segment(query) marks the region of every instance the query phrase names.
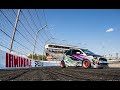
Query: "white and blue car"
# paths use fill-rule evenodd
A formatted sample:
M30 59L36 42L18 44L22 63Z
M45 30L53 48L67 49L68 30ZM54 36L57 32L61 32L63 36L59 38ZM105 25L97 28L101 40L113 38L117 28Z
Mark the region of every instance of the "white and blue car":
M61 61L60 65L61 67L74 66L80 66L84 68L104 68L108 67L108 63L106 58L100 55L95 54L87 49L71 49L67 51L64 55Z

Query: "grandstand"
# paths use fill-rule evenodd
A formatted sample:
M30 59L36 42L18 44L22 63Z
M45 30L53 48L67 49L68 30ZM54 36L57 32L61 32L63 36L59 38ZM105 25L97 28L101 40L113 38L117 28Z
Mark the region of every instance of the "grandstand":
M56 44L46 44L45 47L45 53L47 57L47 60L51 61L52 60L60 60L63 55L67 50L75 48L73 49L78 49L81 47L68 45Z

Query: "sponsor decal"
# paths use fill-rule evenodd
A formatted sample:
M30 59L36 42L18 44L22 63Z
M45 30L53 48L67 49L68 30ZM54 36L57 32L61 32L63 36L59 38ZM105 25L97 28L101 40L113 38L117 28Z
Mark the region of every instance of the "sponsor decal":
M93 59L93 64L96 65L94 64L99 64L99 60L97 59Z
M37 61L35 61L35 67L38 67L43 66L43 62Z
M31 60L26 58L21 57L7 53L6 54L6 67L31 67L32 65L31 64Z

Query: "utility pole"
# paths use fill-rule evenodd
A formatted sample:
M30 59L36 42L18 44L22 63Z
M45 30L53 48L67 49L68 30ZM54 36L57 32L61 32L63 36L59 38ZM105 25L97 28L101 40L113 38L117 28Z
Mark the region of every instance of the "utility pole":
M10 47L10 53L12 51L13 43L15 35L16 29L17 27L20 14L20 9L18 9L18 14L17 15L15 24L12 36Z

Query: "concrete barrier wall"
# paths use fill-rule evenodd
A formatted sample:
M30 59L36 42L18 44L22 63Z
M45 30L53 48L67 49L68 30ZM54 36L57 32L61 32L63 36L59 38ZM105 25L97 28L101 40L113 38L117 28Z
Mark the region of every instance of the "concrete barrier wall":
M108 63L120 63L120 60L108 60Z
M0 50L0 69L5 69L20 68L26 68L37 67L52 66L60 66L60 62L58 61L48 61L34 60L30 59L26 57L27 58L17 55L13 54Z
M120 68L120 62L119 64L115 63L114 65L113 63L108 65L110 68Z
M41 61L43 64L43 66L60 66L60 61Z
M120 68L120 60L109 60L108 63L109 63L108 66L112 68Z

